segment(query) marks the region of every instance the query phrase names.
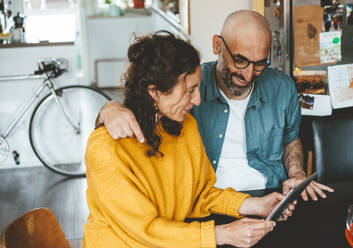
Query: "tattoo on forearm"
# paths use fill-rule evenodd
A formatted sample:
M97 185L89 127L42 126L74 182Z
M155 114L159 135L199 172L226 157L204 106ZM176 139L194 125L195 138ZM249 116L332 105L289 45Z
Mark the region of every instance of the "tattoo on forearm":
M304 172L303 168L304 158L302 145L299 138L284 146L284 150L283 161L289 177L291 173L292 174L299 172Z

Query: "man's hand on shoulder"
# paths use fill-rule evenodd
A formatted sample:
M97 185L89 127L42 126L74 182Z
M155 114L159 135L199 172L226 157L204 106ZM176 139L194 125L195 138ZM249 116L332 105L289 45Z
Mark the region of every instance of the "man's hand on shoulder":
M315 181L312 181L302 193L301 196L304 201L308 201L308 194L312 200L317 201L318 199L317 195L318 195L322 198L326 198L327 197L324 191L332 192L335 190L325 185L319 183ZM290 189L295 187L305 180L307 177L304 172L300 172L292 175L284 182L282 186L283 194L286 195L289 191Z
M140 127L136 119L134 114L131 110L119 103L115 101L110 101L104 105L99 114L96 124L103 123L105 126L108 132L114 139L118 139L128 137L136 137L142 144L144 141L144 137Z

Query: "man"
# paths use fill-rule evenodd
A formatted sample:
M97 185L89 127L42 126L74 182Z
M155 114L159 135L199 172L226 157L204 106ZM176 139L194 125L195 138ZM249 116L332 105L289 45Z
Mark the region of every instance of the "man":
M302 146L298 136L299 126L301 117L297 94L293 81L290 77L276 70L267 67L267 59L271 43L271 31L268 23L264 17L256 12L247 10L232 12L226 19L220 35L214 35L212 41L213 51L218 57L218 61L202 64L202 80L200 88L201 103L198 107L194 107L191 112L197 121L199 130L209 159L215 170L217 179L215 187L223 188L231 187L239 191L278 187L282 185L284 194L304 180L306 176L303 167L303 157ZM116 102L111 102L102 109L98 121L104 123L113 138L118 138L135 135L143 143L143 135L134 117L130 111ZM317 194L325 198L324 190L332 192L331 188L313 181L302 194L303 200L308 200L307 192L313 200L317 200Z

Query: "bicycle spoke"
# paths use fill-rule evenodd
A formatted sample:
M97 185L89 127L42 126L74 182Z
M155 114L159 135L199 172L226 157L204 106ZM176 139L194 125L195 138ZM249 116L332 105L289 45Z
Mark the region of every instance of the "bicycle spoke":
M45 99L39 103L31 119L30 128L30 138L31 144L35 153L42 162L50 169L61 174L74 176L85 174L85 166L83 159L87 141L90 133L94 129L95 119L98 114L100 109L108 100L105 96L89 88L81 86L70 86L57 90L60 94L60 103L62 108L60 108L52 95L50 95ZM63 114L62 109L73 123L77 123L81 131L74 130Z

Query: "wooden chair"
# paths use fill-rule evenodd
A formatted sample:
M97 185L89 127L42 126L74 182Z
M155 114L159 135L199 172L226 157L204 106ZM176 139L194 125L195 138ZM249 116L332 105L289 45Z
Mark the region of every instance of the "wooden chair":
M69 243L64 234L55 216L52 211L47 208L39 208L30 211L21 216L16 219L6 227L3 231L1 238L1 242L2 248L70 248Z

